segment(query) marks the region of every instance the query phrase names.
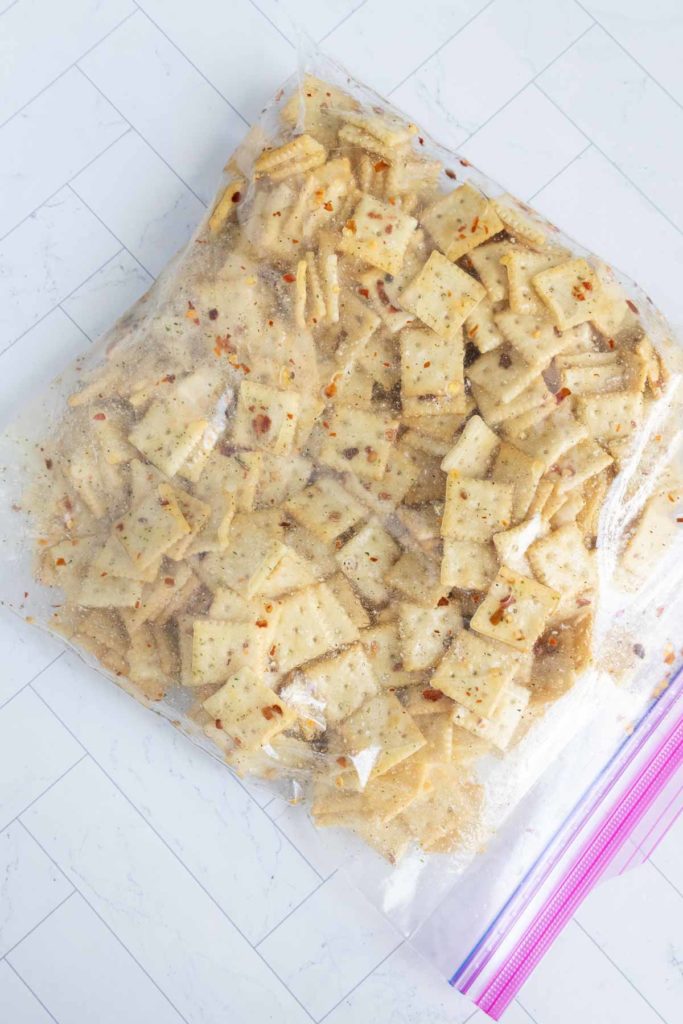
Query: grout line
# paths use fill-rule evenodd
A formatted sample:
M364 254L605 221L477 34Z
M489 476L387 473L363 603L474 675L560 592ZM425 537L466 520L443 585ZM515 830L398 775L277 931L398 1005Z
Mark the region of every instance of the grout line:
M442 43L415 68L387 93L388 98L412 77L416 74L467 27L490 7L497 0L488 0L488 2L466 21L449 37Z
M138 816L155 835L181 867L193 880L246 943L252 948L273 975L313 1021L314 1019L306 1007L291 990L264 957L253 943L248 938L210 891L197 877L187 864L183 862L179 855L151 822L145 816L123 789L109 774L91 752L86 751L87 755ZM85 749L76 735L67 724L44 699L37 691L33 691L80 746Z
M272 26L272 27L291 48L295 45L292 42L285 34L272 20L253 0L247 0L251 5L264 19L268 23Z
M128 134L133 130L128 121L126 121L127 127L117 138L113 140L103 149L94 156L85 164L81 167L68 179L60 184L56 190L46 198L40 201L38 205L28 214L10 228L5 234L0 237L0 243L4 242L10 235L30 219L34 217L37 212L45 206L70 184L72 180L83 172Z
M20 1L18 0L12 0L12 2L4 9L0 15L0 17L5 14Z
M76 327L82 332L90 343L94 342L93 341L92 337L84 330L70 314L67 309L63 305L61 301L58 306L61 311L72 323Z
M683 234L683 230L676 225L667 214L627 173L610 157L592 139L593 148L623 177L628 181L631 185L670 225L679 234ZM537 82L537 87L543 94L567 119L577 130L582 131L579 126L544 89Z
M527 202L531 202L547 187L553 182L578 160L591 148L592 143L588 141L588 144L582 149L566 164L549 179L538 189L532 195L528 197Z
M535 1018L521 1002L517 997L513 1002L513 1005L515 1001L532 1022L532 1024L538 1024Z
M367 5L368 0L362 0L359 4L350 11L338 22L321 37L317 42L320 44L325 41L339 28L347 21L358 11Z
M181 176L162 154L158 151L142 133L135 129L137 135L156 155L201 204L205 210L208 205ZM91 77L85 72L78 62L75 66L82 75L127 123L130 123L122 112L103 91Z
M573 922L603 955L627 982L631 987L643 1000L664 1024L669 1024L665 1019L629 977L609 955L605 950L574 916Z
M250 127L250 123L247 119L229 99L206 75L174 41L156 21L142 8L138 6L137 0L132 0L136 5L137 10L154 26L194 69L200 76L227 104L233 111L244 123L248 127Z
M392 949L366 974L333 1006L319 1019L318 1024L322 1024L339 1005L346 1000L373 974L403 945L405 940L401 938L397 945Z
M683 893L675 884L658 866L652 859L648 859L645 863L649 863L668 884L673 888L676 893L683 898Z
M71 70L78 65L75 61L57 75L19 108L13 112L10 116L0 123L0 129L15 117L22 113L32 102L38 98ZM78 60L82 59L103 42L137 12L134 10L127 15L103 36L100 38L81 54L79 55Z
M77 890L70 881L66 879L72 890L64 897L38 922L33 926L5 952L4 958L8 958L13 951L26 939L32 934L46 921L70 899L76 894ZM34 837L25 829L31 840L35 842Z
M66 187L71 190L78 200L82 203L121 246L121 250L112 256L106 262L117 257L123 249L128 252L151 277L152 281L156 281L157 275L151 272L141 261L112 230L101 217L83 197L77 190L71 181ZM72 293L59 301L66 301ZM104 269L105 263L99 270ZM85 281L78 286L80 288Z
M543 92L537 84L537 79L547 71L555 62L559 60L577 43L590 31L594 28L594 24L589 26L585 29L566 47L542 68L530 79L499 108L483 122L475 128L459 146L460 150L466 144L491 121L500 113L504 110L529 87L534 86L541 92ZM575 126L583 137L588 141L588 136L576 126Z
M55 663L62 655L65 652L62 650L53 658L31 678L24 683L19 689L0 705L0 711L4 708L23 692L28 687Z
M7 965L35 999L39 1005L43 1008L50 1018L55 1024L59 1024L54 1016L43 1002L31 987L19 973L15 967L11 964L9 960L5 960Z
M33 799L10 821L3 826L3 830L7 829L12 825L16 823L23 824L21 821L21 816L31 809L34 804L44 796L56 785L60 782L79 764L89 755L86 750L82 755Z
M275 828L279 834L297 853L314 873L322 882L327 880L315 867L278 824L278 823L266 814L267 819ZM262 809L265 815L265 808L261 808Z
M683 104L664 86L659 81L634 55L631 51L626 48L604 25L599 19L585 8L581 0L575 0L578 6L590 17L592 17L595 23L615 44L628 57L639 67L641 71L657 85L668 97L678 107L683 111Z
M120 938L80 889L72 882L56 860L50 855L43 845L23 822L19 822L26 832L69 884L73 885L73 890L70 896L77 895L82 899L93 913L136 964L185 1024L189 1024L186 1018L174 1004L169 997Z
M296 906L292 907L282 919L278 922L264 935L254 944L254 948L258 948L263 943L286 921L308 901L325 883L328 879L322 879Z

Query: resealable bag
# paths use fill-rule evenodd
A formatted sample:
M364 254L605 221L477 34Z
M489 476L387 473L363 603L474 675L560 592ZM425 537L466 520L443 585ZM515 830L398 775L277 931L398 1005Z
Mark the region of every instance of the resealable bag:
M683 537L679 465L681 354L670 328L640 289L478 172L321 56L309 53L229 160L215 202L191 239L144 296L6 432L0 444L2 599L7 606L63 638L93 664L240 773L267 779L308 806L317 825L349 836L349 871L366 892L458 984L497 1014L520 978L487 977L496 932L498 962L508 964L501 913L533 868L544 876L553 841L596 796L632 725L631 753L656 721L671 725L682 614ZM638 793L641 820L662 786ZM667 773L649 771L664 785L678 762L668 747Z

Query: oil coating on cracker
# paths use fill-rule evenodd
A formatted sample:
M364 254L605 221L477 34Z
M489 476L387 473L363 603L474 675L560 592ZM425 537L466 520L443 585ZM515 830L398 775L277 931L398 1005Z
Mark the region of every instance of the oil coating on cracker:
M227 182L183 259L117 327L106 358L75 389L45 452L32 503L40 522L35 575L56 592L52 626L151 702L180 692L185 712L237 771L267 777L290 774L308 786L317 824L352 828L393 862L413 843L430 853L477 846L481 837L478 762L502 756L591 663L599 516L614 479L666 384L666 371L634 304L605 264L559 245L554 228L512 197L486 195L465 160L446 166L428 155L417 128L380 107L366 108L346 92L311 77L281 105L277 135L255 128L227 167ZM626 540L620 571L631 586L662 547L660 524L672 519L665 499L679 484L667 473Z

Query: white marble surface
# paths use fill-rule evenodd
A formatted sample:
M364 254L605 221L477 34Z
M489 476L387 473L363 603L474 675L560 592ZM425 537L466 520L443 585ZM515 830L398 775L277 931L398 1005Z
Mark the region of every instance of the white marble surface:
M48 381L142 292L185 238L211 195L223 158L294 63L292 16L357 73L491 175L536 204L578 238L636 277L676 323L683 324L683 6L679 0L427 0L418 5L377 0L0 0L0 421ZM244 785L49 639L0 617L0 1020L4 1024L181 1024L307 1024L446 1024L486 1020L403 944L392 927L345 880L336 857L302 814L258 785ZM683 823L679 822L645 867L604 885L586 902L503 1019L508 1024L678 1024L683 1014Z

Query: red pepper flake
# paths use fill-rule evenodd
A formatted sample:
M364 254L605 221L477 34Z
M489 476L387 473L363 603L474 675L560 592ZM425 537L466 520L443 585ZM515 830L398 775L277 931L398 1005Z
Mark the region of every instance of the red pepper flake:
M480 324L474 324L467 332L469 338L474 338L478 332Z
M583 597L576 598L576 603L578 607L585 607L591 605L591 599Z
M492 614L489 618L492 625L498 625L502 620L506 609L516 602L516 600L511 593L499 601L499 606Z
M164 579L164 583L168 586L174 586L175 584L175 580L171 577L165 577Z
M449 600L445 596L441 596L443 597L440 597L437 603L437 607L444 607L449 605Z
M99 421L103 421L107 419L105 413L99 412L101 413L98 413L93 416L93 420Z
M170 503L168 499L162 498L164 499L160 499L159 503L161 507L167 507Z
M373 463L377 461L379 457L378 453L370 446L366 446L365 450L367 457L367 462Z
M461 499L466 500L468 499L468 494L465 490L461 489L459 493L461 498Z
M439 690L431 688L427 688L422 692L422 696L425 700L433 702L439 701L445 695Z
M464 158L460 158L459 162L463 167L467 167L471 166L470 162Z
M260 618L261 619L257 619L255 623L258 628L265 628L268 626L268 622L266 619Z
M252 428L257 435L261 435L265 434L270 430L272 423L271 418L265 414L257 414L252 421Z
M592 291L593 286L591 282L585 279L582 283L584 290L588 291Z
M455 172L451 169L447 169L446 168L445 173L447 177L453 180L457 180L457 176Z
M273 719L274 715L273 712L272 707L267 706L262 708L261 712L264 718L269 721Z
M214 352L218 357L222 354L235 353L236 349L230 342L230 335L226 334L224 337L216 336L215 341Z
M378 557L374 556L368 556L370 561L374 563L377 563L378 561Z
M324 392L325 395L330 398L334 397L337 391L337 387L334 381L325 387ZM324 422L323 424L325 427L329 427L328 423Z
M395 311L395 307L391 307L391 303L389 298L387 294L384 282L379 278L376 283L376 288L378 296L383 305L389 306L393 310Z
M547 642L549 647L556 647L558 644L558 640L556 636L550 636Z
M288 283L294 283L296 279L295 275L291 273L284 273L286 274L282 275L284 281Z
M582 291L580 285L575 285L572 289L572 294L574 298L578 301L585 301L585 296Z
M53 460L49 458L48 458L43 461L45 461L45 465L48 470L51 470L53 467Z
M117 523L115 527L117 530L122 531L123 531L124 528L123 523Z
M418 136L418 141L420 145L424 146L424 138L420 136Z
M221 730L223 729L222 721L220 719L216 719L214 723L216 729Z
M241 199L241 192L238 190L233 193L231 199L233 203L238 203Z
M639 312L637 306L630 299L626 299L626 303L629 308L634 314L638 315Z
M567 397L571 395L571 391L568 387L563 387L558 390L555 397L557 404L559 404Z
M610 338L608 341L608 346L610 350L614 350L616 346L614 339Z
M211 308L213 309L210 309L208 314L210 320L214 320L217 319L218 315L218 310L215 308Z
M345 228L354 234L356 233L357 229L356 223L354 219L350 219L345 223Z
M424 362L423 367L424 368L429 368L431 365L431 361L428 360Z
M374 164L374 171L377 173L387 170L390 166L390 164L384 160L380 160Z
M66 560L62 557L58 557L55 563L56 566L65 566L66 564Z
M389 198L388 196L388 203L392 206L396 204L396 199L394 196L390 196Z
M176 374L167 374L167 375L163 377L161 382L164 383L171 383L175 382L176 378Z
M384 230L385 234L389 235L392 234L393 230L393 225L391 224L387 224L389 225L386 225Z
M680 516L676 518L676 522L679 523L683 523L683 517Z
M369 299L369 290L366 288L359 288L358 290L360 295L367 299Z
M332 212L333 210L333 205L331 201L326 201L323 205L324 209L328 212Z
M383 491L378 493L378 499L382 501L387 501L391 500L391 495L387 492Z
M472 234L473 233L477 230L479 223L479 216L475 216L475 217L472 222L470 230Z
M346 757L342 755L337 758L336 762L340 767L345 768L347 767L349 763Z

